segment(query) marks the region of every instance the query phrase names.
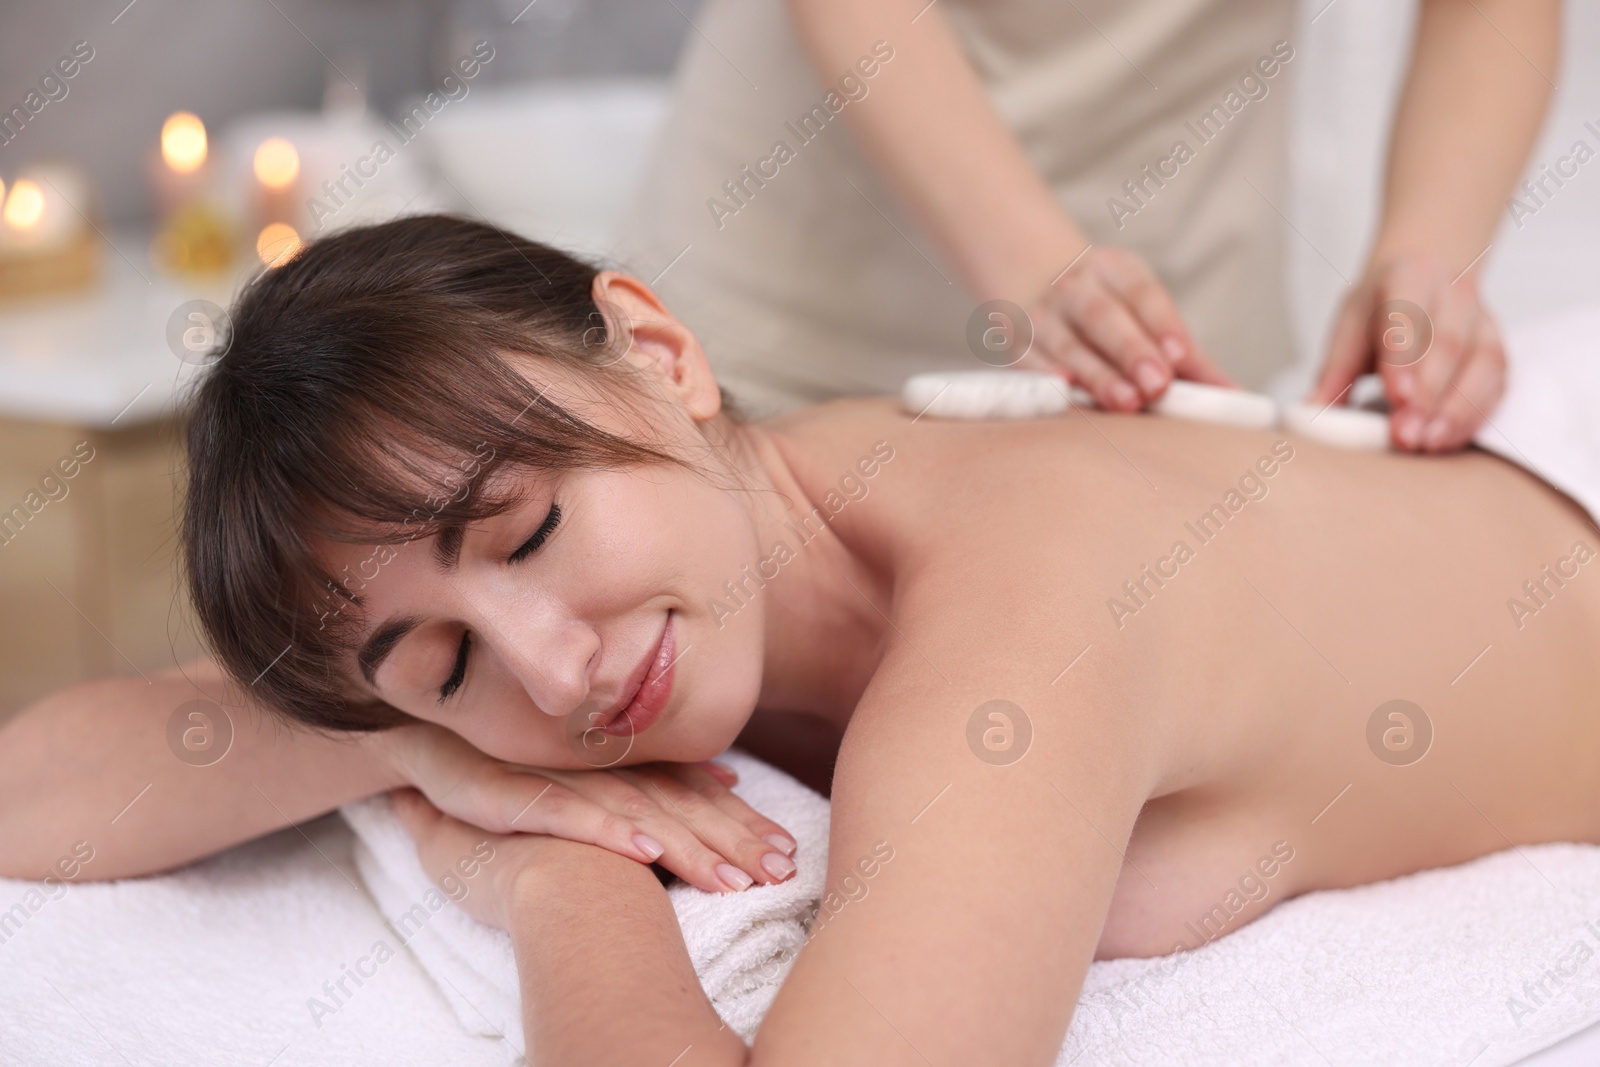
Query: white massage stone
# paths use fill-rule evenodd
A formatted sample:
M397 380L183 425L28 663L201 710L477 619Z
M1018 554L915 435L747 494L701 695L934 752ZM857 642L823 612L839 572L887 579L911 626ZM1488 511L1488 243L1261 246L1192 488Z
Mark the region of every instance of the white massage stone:
M1066 384L1059 376L1037 372L993 370L983 371L921 373L913 376L904 383L901 395L902 406L910 414L955 419L1022 419L1061 414L1071 405Z
M1271 428L1278 422L1278 407L1271 397L1261 394L1173 379L1160 399L1150 406L1150 410L1161 415L1248 428Z
M1296 403L1284 408L1282 423L1284 428L1299 435L1333 446L1347 449L1382 451L1391 447L1388 417L1380 413L1339 406L1324 407L1316 404Z
M1349 408L1384 412L1388 410L1385 388L1381 377L1375 373L1358 376L1353 382L1344 401Z

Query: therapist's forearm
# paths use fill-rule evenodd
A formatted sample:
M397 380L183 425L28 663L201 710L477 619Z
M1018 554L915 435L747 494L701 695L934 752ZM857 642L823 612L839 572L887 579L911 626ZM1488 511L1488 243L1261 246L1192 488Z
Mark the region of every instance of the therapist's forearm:
M1437 258L1452 275L1467 268L1489 245L1508 197L1537 136L1551 93L1559 57L1561 13L1559 0L1423 0L1410 67L1391 136L1382 220L1370 261L1375 266L1403 256L1419 255Z
M869 83L869 95L845 108L845 119L865 153L959 271L961 279L977 296L1026 302L1038 296L1087 243L990 102L986 90L938 5L926 6L926 0L788 0L796 30L824 84L833 84L881 39L894 48L894 56Z

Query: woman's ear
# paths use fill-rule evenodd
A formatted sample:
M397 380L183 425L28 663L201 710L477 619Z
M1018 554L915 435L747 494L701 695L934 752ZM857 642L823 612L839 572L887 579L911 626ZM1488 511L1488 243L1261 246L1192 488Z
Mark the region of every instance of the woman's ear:
M592 298L606 319L608 332L619 335L615 343L627 345L626 358L679 402L694 421L706 421L719 414L722 396L700 344L689 329L674 317L647 285L629 275L609 270L598 273L592 285Z

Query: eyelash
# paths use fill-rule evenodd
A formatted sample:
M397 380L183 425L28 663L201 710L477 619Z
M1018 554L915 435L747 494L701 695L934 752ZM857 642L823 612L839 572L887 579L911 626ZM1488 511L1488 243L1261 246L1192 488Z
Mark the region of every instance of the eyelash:
M443 704L458 690L465 676L470 640L470 631L464 631L461 640L452 672L440 688L438 692L438 703Z
M508 562L513 563L519 562L541 546L560 522L561 512L559 504L552 502L549 512L540 526L529 539L520 546L510 555Z
M559 505L552 502L550 509L540 526L533 535L513 552L508 559L508 563L518 563L542 546L560 522L561 512ZM465 677L470 641L470 630L463 633L452 672L438 690L438 703L442 705L458 691Z

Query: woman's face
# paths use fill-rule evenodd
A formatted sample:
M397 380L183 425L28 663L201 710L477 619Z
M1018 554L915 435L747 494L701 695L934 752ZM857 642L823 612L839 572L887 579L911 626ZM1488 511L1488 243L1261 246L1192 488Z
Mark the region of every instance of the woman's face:
M397 546L359 590L363 621L347 673L356 687L415 717L447 726L485 753L507 761L551 768L602 767L656 760L691 761L711 758L732 743L755 707L762 674L763 606L758 599L734 614L713 611L744 564L758 557L754 523L745 494L683 466L661 464L627 470L518 474L526 497L514 509L466 529L455 560L440 560L436 536ZM541 368L550 397L604 430L630 434L614 405L598 404L571 372ZM706 441L672 394L661 394L654 443L677 454ZM363 574L372 574L373 546L329 544L322 551L334 574L367 560Z

